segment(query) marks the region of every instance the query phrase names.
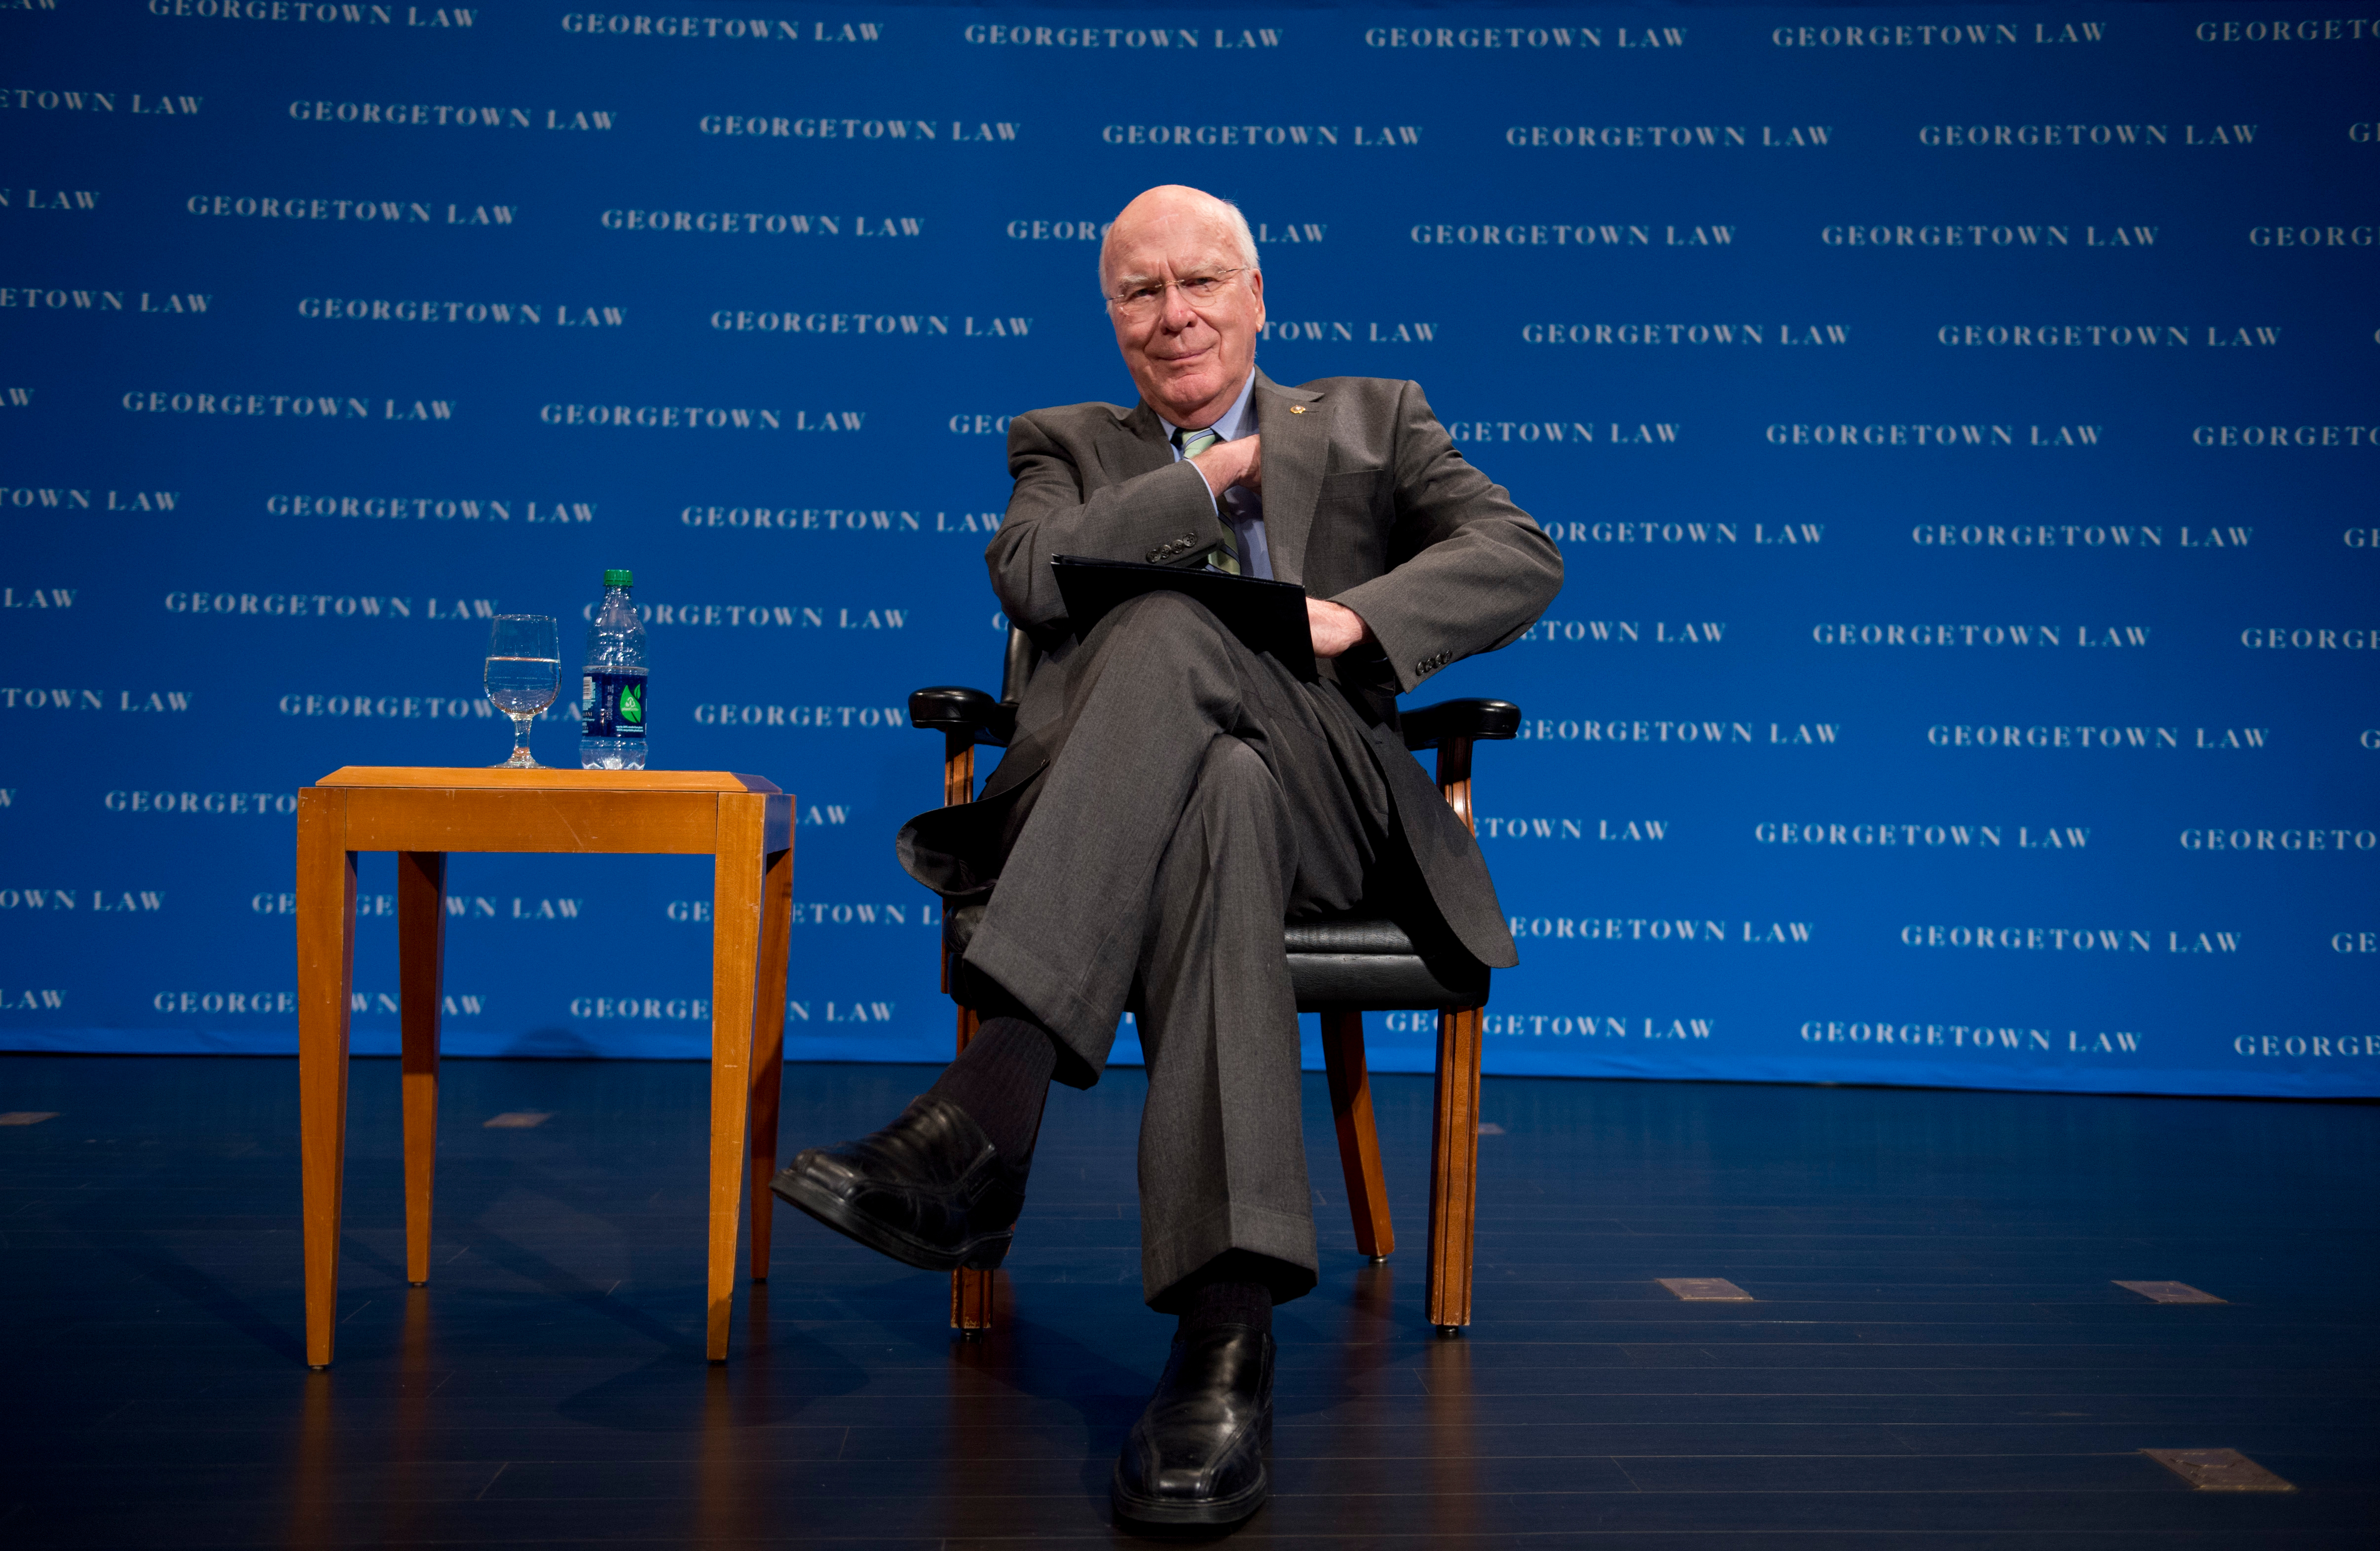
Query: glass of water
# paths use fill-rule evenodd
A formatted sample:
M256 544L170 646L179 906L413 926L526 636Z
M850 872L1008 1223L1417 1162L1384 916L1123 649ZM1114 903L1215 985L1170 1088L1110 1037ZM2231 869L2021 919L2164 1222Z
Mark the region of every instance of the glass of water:
M514 720L515 744L511 757L492 769L541 769L530 753L529 728L531 721L557 698L560 681L557 621L551 615L499 615L493 620L483 681L489 697L498 709Z

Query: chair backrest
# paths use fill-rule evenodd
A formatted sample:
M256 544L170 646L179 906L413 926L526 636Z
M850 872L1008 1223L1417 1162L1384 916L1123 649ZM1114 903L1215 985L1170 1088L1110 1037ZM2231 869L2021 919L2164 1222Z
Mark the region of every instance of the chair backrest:
M1041 656L1038 649L1025 632L1012 624L1009 630L1003 665L1002 702L1010 705L1017 705Z

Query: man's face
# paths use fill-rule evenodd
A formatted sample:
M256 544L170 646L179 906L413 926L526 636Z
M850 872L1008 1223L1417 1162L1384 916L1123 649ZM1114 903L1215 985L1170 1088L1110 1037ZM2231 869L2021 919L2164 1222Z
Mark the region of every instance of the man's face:
M1145 196L1123 213L1111 235L1104 273L1111 322L1127 369L1146 400L1176 425L1205 426L1229 408L1253 365L1256 340L1265 318L1261 273L1245 267L1230 224L1220 212L1200 200L1160 195ZM1223 281L1206 300L1193 300L1183 285L1220 277ZM1137 296L1137 304L1116 300Z

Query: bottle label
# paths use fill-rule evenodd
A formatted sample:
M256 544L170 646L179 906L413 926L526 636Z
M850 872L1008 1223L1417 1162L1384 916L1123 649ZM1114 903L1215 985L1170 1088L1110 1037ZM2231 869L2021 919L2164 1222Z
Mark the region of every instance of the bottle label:
M583 737L642 739L646 733L646 674L590 669L584 672L582 687Z

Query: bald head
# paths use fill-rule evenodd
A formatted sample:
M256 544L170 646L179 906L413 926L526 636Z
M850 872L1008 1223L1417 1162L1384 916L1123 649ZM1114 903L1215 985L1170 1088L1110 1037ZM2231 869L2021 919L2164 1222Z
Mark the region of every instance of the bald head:
M1122 244L1146 238L1151 226L1198 228L1222 240L1234 256L1230 261L1252 273L1261 270L1257 248L1245 218L1234 203L1189 186L1167 185L1148 189L1129 202L1111 224L1100 248L1099 266L1102 293L1112 296L1116 287L1110 265Z
M1176 427L1204 428L1230 408L1254 369L1255 344L1264 323L1263 279L1252 233L1236 207L1202 190L1181 186L1160 186L1135 197L1111 224L1100 251L1101 282L1121 354L1146 402Z

